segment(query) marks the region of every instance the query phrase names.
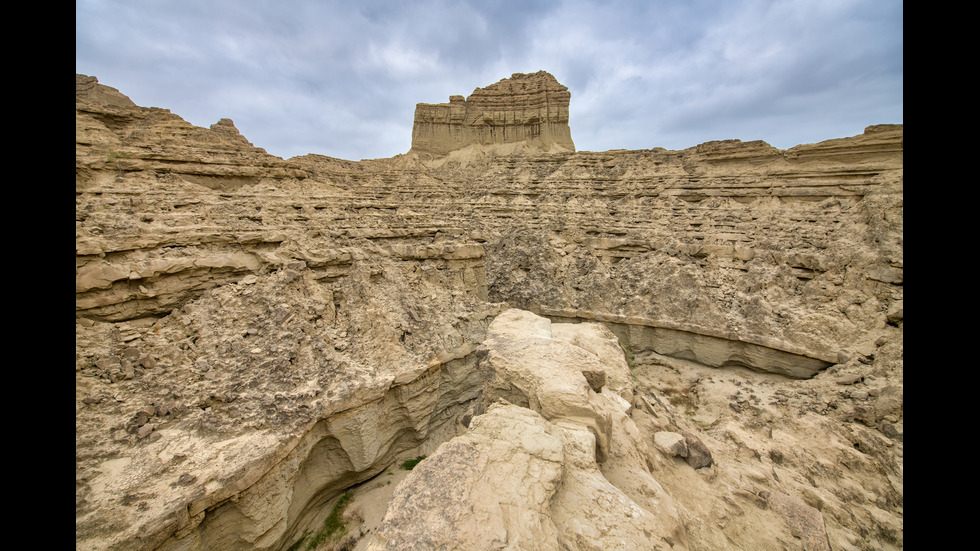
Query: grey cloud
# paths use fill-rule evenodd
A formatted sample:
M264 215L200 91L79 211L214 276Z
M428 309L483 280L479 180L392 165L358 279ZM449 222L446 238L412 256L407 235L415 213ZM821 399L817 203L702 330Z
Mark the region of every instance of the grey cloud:
M76 71L95 75L142 105L165 106L194 124L209 125L221 117L231 117L250 142L284 157L312 152L347 158L391 156L408 150L415 103L447 101L450 94L466 94L517 72L548 70L572 91L572 135L580 149L688 147L713 138L763 139L780 147L846 135L869 124L902 121L902 3L855 0L813 3L748 0L725 2L702 0L683 2L611 0L518 1L492 0L359 1L229 2L138 2L79 0L76 4Z

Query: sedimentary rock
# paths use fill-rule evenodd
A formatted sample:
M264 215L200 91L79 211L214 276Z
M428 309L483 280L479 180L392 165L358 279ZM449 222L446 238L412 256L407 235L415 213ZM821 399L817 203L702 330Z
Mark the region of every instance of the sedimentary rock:
M170 549L252 549L273 548L313 521L319 506L343 489L383 471L400 452L455 434L455 418L478 396L481 386L473 351L493 310L464 294L457 298L404 274L396 264L377 263L374 268L353 267L344 284L331 290L299 264L209 291L164 319L126 325L122 334L115 324L97 322L79 331L76 341L80 349L96 355L80 361L76 391L85 405L76 414L78 478L86 489L78 495L76 539L83 548ZM128 377L113 377L111 358L125 364L128 357L143 358ZM436 339L420 339L412 335L440 334ZM412 300L407 293L414 286L420 294ZM456 313L448 318L434 308ZM116 524L125 510L126 525ZM398 306L410 299L411 310ZM468 321L461 312L472 307Z
M639 512L611 530L627 539L700 549L809 547L794 519L776 506L779 491L815 524L818 511L833 549L898 549L902 548L903 352L903 127L871 125L861 135L779 150L763 142L719 141L681 150L574 152L567 126L567 91L546 74L518 75L437 108L411 153L358 163L314 154L282 160L253 145L226 119L201 129L165 109L140 107L93 77L76 75L76 549L284 550L310 542L340 495L350 490L362 512L373 492L399 490L382 534L391 542L410 536L411 498L388 475L403 458L429 454L411 488L438 474L437 465L478 465L517 477L517 464L501 464L491 451L499 446L547 481L559 477L565 490L540 490L526 509L481 505L489 542L504 533L582 547L613 544L580 520L600 497L610 511ZM656 449L655 433L682 434L689 456L667 456ZM527 448L520 434L537 434L562 455ZM367 537L379 529L383 511L365 518L354 538ZM471 519L474 512L461 509L439 520ZM493 489L504 503L514 480ZM544 517L542 502L564 515ZM473 119L449 117L461 106ZM523 330L502 332L508 318Z
M220 190L228 190L259 183L265 178L306 178L305 171L293 164L267 154L264 149L253 147L237 130L229 119L223 119L208 129L193 126L166 109L140 107L115 89L99 84L95 77L76 74L76 185L78 189L103 183L134 173L167 183L180 183Z
M106 106L113 106L127 108L134 108L138 106L129 98L114 88L99 84L97 77L77 74L76 77L76 103L89 103Z
M683 434L685 441L687 452L685 460L691 467L698 469L710 467L713 461L710 450L696 434L689 432Z
M686 547L686 535L676 505L649 473L646 457L650 452L628 414L631 404L613 389L592 390L582 374L582 369L605 371L611 380L628 380L628 368L621 350L604 345L615 338L600 324L577 326L573 344L552 332L550 320L514 309L503 312L489 325L480 369L489 372L482 399L491 402L486 413L473 419L468 432L445 443L400 485L369 549L413 549L665 549ZM620 393L633 397L631 384L618 389ZM632 474L627 480L619 475L626 471Z
M787 521L794 536L802 540L802 548L806 551L827 551L831 549L827 537L824 520L819 511L800 500L777 491L771 492L764 491L760 494L778 514L782 515Z
M670 457L678 456L684 458L688 457L689 453L687 443L683 435L674 432L664 431L660 431L653 435L654 442L658 449L665 454Z
M569 127L569 110L570 94L567 88L545 71L529 74L517 73L492 85L477 89L465 99L460 95L450 96L449 104L417 104L412 137L412 153L439 157L470 146L493 146L518 145L531 151L560 152L571 152L575 150Z

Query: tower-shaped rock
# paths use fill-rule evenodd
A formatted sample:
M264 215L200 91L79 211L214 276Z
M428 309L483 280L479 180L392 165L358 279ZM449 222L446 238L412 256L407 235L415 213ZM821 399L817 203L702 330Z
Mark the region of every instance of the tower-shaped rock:
M528 149L555 152L575 152L568 123L570 92L545 70L530 74L517 73L485 88L477 88L467 99L460 95L451 96L449 103L435 104L417 103L414 121L412 151L440 156L471 145L525 144Z

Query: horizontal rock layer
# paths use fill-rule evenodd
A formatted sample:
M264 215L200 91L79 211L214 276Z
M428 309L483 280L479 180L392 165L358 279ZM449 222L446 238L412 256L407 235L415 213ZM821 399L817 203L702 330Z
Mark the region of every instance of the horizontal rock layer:
M783 348L823 358L835 356L840 345L886 319L882 314L901 298L903 262L901 247L901 168L901 129L884 129L851 139L860 168L849 168L835 152L823 157L805 152L824 146L801 146L790 152L765 150L766 164L727 159L729 175L692 177L692 173L713 171L720 162L717 151L707 158L695 151L580 153L569 156L499 158L490 165L428 171L398 161L363 163L345 173L341 162L311 157L301 167L324 185L306 189L305 180L277 179L278 184L220 191L187 182L161 187L159 174L151 170L135 172L126 186L85 186L76 190L77 308L80 315L116 321L165 311L175 301L158 298L172 294L178 302L218 283L276 267L291 258L302 260L324 277L336 277L357 255L384 254L407 258L443 255L446 262L487 264L486 276L474 273L466 278L486 279L491 298L529 309L571 309L666 320L756 342L784 342ZM743 150L729 143L727 152Z
M415 113L411 151L418 154L441 156L472 145L487 146L521 143L534 150L553 151L574 151L569 125L569 110L570 92L551 75L543 71L531 74L517 73L492 85L477 89L467 98L458 95L450 97L450 102L443 104L418 104Z
M506 304L560 320L604 322L633 353L699 361L710 366L752 366L809 378L827 364L859 373L862 365L901 361L879 336L903 323L903 131L901 125L872 126L862 135L778 150L763 142L715 141L685 150L574 152L567 131L567 92L541 75L517 75L424 116L435 150L388 159L354 162L314 155L282 160L253 147L226 118L207 129L192 126L165 109L139 107L91 77L76 77L76 547L80 549L285 549L326 516L325 508L348 486L368 479L401 453L430 453L457 434L485 397L498 396L534 410L529 428L557 419L528 390L477 365L490 321ZM595 440L592 462L617 453L611 425L582 405L579 427L548 428L564 449L590 434ZM683 434L689 449L697 449L679 416L668 416L654 395L619 396L635 406L629 416L644 431ZM847 415L892 433L901 412L901 387L882 386L875 407L857 407ZM601 393L622 383L606 369L585 369L576 389ZM712 529L687 518L688 536L721 545ZM723 500L694 518L722 519L741 510ZM836 531L846 524L847 496L833 502ZM806 475L824 481L841 475L819 463ZM602 477L621 489L629 484L622 472L607 468ZM737 490L738 503L767 503L759 494ZM718 439L744 443L740 432L723 428ZM859 466L852 442L835 451ZM518 143L512 155L479 147ZM673 493L694 484L681 473ZM671 465L643 452L654 466ZM453 156L457 146L477 148Z

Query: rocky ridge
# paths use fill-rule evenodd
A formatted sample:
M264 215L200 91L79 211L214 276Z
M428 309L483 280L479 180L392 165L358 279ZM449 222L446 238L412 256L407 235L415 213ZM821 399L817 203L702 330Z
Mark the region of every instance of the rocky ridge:
M397 496L417 495L459 458L438 447L477 450L489 470L501 467L487 450L513 446L529 430L545 449L564 450L587 433L596 438L594 469L621 492L636 487L606 450L629 445L676 515L626 492L644 515L674 519L647 525L649 547L733 548L877 549L902 547L902 126L872 126L863 135L779 150L761 142L711 142L681 151L544 152L525 138L509 150L470 142L446 153L413 151L395 158L356 162L311 155L282 161L251 145L226 118L207 129L192 126L165 109L139 107L92 77L76 76L76 546L80 549L286 549L306 542L344 491L358 490L352 511L366 511L375 485L401 457L431 455L396 490L388 515L393 520L419 506ZM618 361L606 350L574 353L578 364L628 362L629 384L616 383L626 404L611 412L632 436L617 439L597 417L574 430L553 411L563 401L522 390L495 366L493 321L511 307L559 322L599 322L617 338ZM574 531L570 522L589 513L565 508L565 525L539 507L561 502L561 492L537 496L537 525L559 540ZM363 514L360 539L352 517L349 534L364 548L376 533L396 542L397 523ZM508 93L523 109L539 100L505 79L480 109L506 111ZM582 392L607 393L621 367L588 370ZM567 461L530 454L525 460L562 479L578 471ZM486 541L508 541L534 533L479 508L504 523ZM585 550L600 540L564 541L564 545ZM579 335L577 348L611 340ZM811 539L820 517L826 539Z

